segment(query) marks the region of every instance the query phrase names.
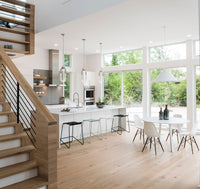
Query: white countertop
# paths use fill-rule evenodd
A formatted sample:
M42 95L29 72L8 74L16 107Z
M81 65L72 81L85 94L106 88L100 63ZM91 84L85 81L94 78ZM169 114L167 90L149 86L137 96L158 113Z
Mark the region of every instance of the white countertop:
M67 108L68 106L64 104L60 104L62 105L46 105L46 106L52 114L58 114L62 116L74 114L84 113L95 112L109 110L125 108L126 107L120 106L111 106L107 105L103 107L105 108L97 108L96 105L89 106L76 108L77 107L72 107L70 111L71 112L62 112L60 111L64 108Z

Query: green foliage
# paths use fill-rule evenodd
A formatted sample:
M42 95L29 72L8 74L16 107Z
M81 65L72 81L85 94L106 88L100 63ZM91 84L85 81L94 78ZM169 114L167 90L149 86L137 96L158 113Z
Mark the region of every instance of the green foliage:
M119 73L107 73L105 74L104 75L104 93L105 99L104 99L106 104L121 104L121 74Z
M136 71L132 72L124 72L124 103L127 105L129 105L134 102L139 103L143 102L142 101L142 71Z
M64 90L65 98L69 99L70 97L70 73L67 73L66 77L65 86Z
M70 65L70 55L66 55L65 53L64 58L64 65L65 67L69 67Z
M196 101L197 105L200 105L200 76L196 76Z
M144 51L140 50L135 50L133 51L129 51L118 53L105 55L105 60L109 59L111 61L105 61L104 65L107 66L116 66L130 64L135 64L142 63L142 52Z

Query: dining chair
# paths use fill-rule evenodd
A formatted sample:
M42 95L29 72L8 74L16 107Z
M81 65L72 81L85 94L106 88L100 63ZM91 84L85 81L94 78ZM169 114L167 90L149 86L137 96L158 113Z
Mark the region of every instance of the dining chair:
M182 129L183 125L184 124L175 124L177 125L173 125L172 132L172 136L175 135L177 136L177 141L179 144L179 134ZM174 114L174 116L172 117L177 118L182 118L182 115L180 114ZM166 141L167 141L170 135L170 131L167 136Z
M193 142L196 146L198 151L199 151L199 147L196 141L195 136L200 134L199 131L196 130L196 126L195 124L192 128L192 129L186 131L182 131L178 133L180 134L182 138L181 137L181 142L180 142L177 150L178 152L182 144L184 147L185 148L187 141L190 144L191 148L192 154L194 153L193 150Z
M137 129L137 130L132 141L133 143L137 135L140 135L140 141L143 136L143 144L145 139L144 136L145 138L144 133L144 123L140 118L138 115L134 115L134 125Z
M144 132L147 136L147 138L142 150L142 152L143 152L145 148L149 141L150 145L150 150L151 148L152 143L154 143L155 155L157 155L156 146L157 141L160 145L164 153L164 149L162 145L160 140L160 136L154 124L155 123L144 121Z

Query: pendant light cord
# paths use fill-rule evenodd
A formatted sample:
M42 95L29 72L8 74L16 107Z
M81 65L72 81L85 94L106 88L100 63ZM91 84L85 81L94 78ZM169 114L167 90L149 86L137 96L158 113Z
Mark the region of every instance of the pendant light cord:
M65 34L61 34L63 38L63 49L62 47L63 53L63 61L62 59L63 66L64 68L64 49L65 51L64 44L64 38Z
M86 39L82 39L83 41L83 68L85 71L85 43Z

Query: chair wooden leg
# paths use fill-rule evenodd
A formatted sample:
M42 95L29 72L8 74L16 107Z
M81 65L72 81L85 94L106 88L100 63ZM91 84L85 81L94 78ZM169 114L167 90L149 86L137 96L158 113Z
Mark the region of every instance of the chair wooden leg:
M193 139L195 143L198 150L199 152L199 148L198 145L194 136L193 135Z
M160 138L158 138L158 141L164 153L164 149L160 140Z
M143 145L145 142L145 136L144 129L142 129L143 135Z
M185 136L184 147L185 149L187 138L187 136Z
M177 141L179 144L179 137L178 130L176 130L177 137Z
M143 147L142 152L143 152L146 146L149 139L149 137L147 137L146 141Z
M138 128L132 141L133 143L138 133L139 129Z
M189 141L190 139L190 141L192 153L193 155L193 147L192 143L193 143L191 136L190 137Z
M154 136L154 145L155 151L155 155L157 155L156 146L156 140Z
M170 135L170 133L168 133L168 135L166 139L166 141L167 141Z
M142 134L142 130L140 128L140 139L141 141Z
M152 136L150 139L150 148L151 150L152 140Z
M183 136L179 145L177 151L179 151L181 145L182 145L184 138L184 136Z

